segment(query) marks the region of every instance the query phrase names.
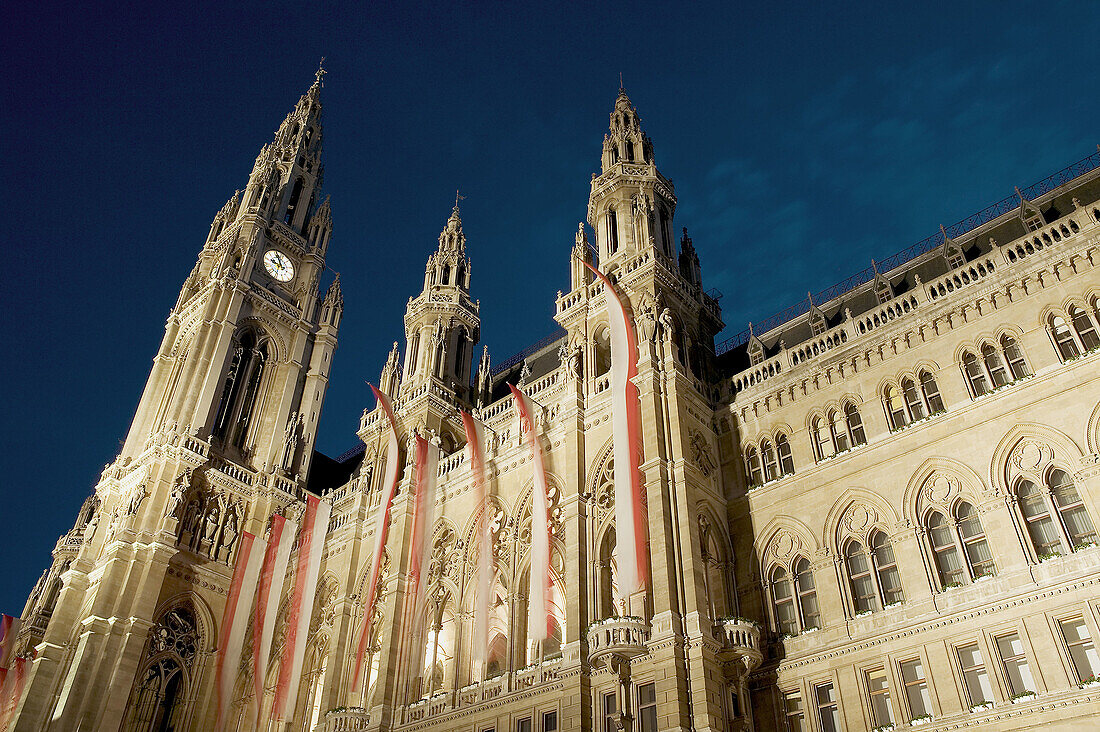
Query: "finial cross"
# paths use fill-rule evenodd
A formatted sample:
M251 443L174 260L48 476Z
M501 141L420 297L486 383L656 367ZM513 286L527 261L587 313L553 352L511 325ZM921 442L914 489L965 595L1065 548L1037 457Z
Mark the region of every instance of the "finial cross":
M323 66L326 57L321 57L321 59L317 70L315 76L318 83L323 83L323 76L327 73Z
M465 200L466 196L461 196L459 192L459 189L456 189L455 209L458 209L460 199L461 200Z

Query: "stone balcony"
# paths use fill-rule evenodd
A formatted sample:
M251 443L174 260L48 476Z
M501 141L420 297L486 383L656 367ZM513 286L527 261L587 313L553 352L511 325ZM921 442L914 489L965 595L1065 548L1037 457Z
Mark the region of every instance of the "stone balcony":
M593 666L609 665L614 661L629 661L648 653L648 643L650 635L650 626L640 617L615 617L593 623L588 630L589 663Z
M750 672L761 663L763 655L761 649L760 629L756 623L742 618L729 618L717 621L714 626L714 636L721 646L717 657L724 664L739 663L743 672Z
M367 729L369 721L369 713L366 709L359 707L344 707L325 712L323 726L318 725L318 730L325 732L361 732Z

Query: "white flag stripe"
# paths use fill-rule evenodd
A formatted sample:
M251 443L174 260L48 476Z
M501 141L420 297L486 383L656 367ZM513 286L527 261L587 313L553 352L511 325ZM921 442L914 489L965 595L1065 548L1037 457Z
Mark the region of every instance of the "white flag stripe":
M238 555L234 581L223 617L222 639L219 650L221 656L217 669L219 688L218 720L216 730L222 730L228 709L233 702L232 698L240 664L247 627L266 548L266 541L245 531L242 535L241 546Z

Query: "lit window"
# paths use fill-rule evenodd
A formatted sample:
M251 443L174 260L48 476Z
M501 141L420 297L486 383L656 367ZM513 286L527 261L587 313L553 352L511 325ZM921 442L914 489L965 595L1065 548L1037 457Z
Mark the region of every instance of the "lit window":
M1100 675L1100 658L1085 622L1082 617L1059 621L1059 625L1068 654L1072 662L1078 683L1082 683L1087 679L1093 679Z
M976 706L993 702L993 692L988 673L985 668L980 649L976 643L957 648L957 655L966 688L970 706Z
M996 638L995 642L1010 693L1013 696L1036 691L1036 685L1032 676L1022 642L1017 632Z
M927 716L932 713L931 701L921 660L919 658L900 663L901 676L905 691L906 701L911 719Z
M880 668L875 670L866 672L866 681L871 711L872 723L875 727L882 727L894 724L895 720L891 709L889 688L887 675L884 669Z
M657 703L654 682L638 686L639 722L639 732L657 732L658 728Z
M884 393L887 409L891 424L892 429L898 429L907 425L908 421L904 403L898 390L892 386L887 386Z
M837 697L832 683L827 683L814 686L814 693L819 724L822 732L838 732L840 728Z

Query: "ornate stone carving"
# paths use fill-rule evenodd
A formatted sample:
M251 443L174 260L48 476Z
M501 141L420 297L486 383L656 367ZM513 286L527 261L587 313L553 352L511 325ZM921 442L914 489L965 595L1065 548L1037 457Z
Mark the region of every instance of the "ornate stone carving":
M692 430L690 437L690 444L692 460L703 474L708 477L717 469L717 463L707 440L698 430Z
M864 534L875 523L879 520L877 511L863 503L855 503L846 510L840 523L848 532L859 535Z

